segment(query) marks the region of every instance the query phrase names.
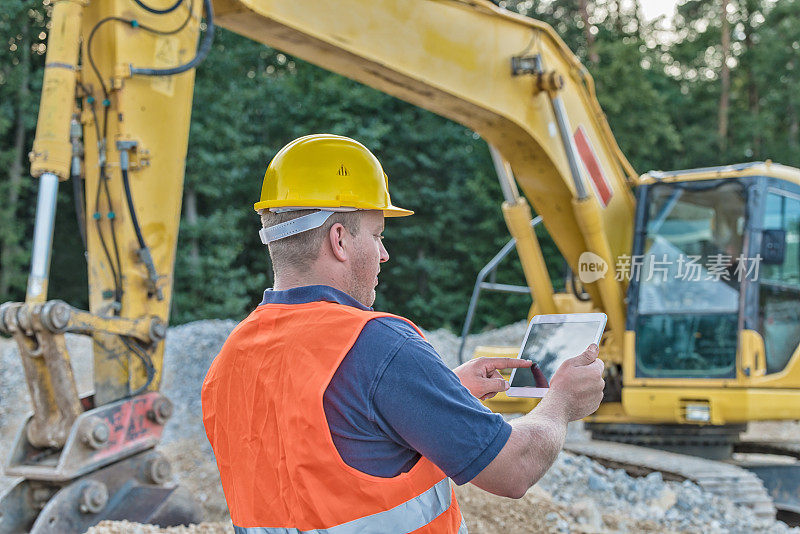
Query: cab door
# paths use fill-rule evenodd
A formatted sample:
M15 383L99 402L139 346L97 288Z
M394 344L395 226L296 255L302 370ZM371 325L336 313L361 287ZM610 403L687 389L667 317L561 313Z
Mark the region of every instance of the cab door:
M759 272L755 280L752 301L756 306L750 320L764 339L767 375L783 371L800 346L800 187L768 177L761 188L762 204L760 218L761 223L753 240L754 245L751 254L761 255Z

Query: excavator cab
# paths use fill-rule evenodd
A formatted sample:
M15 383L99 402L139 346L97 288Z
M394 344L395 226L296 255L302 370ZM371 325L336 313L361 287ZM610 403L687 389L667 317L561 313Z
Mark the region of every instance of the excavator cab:
M655 172L645 175L638 189L634 239L630 258L618 263L629 283L626 325L625 386L621 401L628 415L666 422L692 422L721 424L744 423L756 413L759 419L780 418L796 400L800 383L800 246L800 171L767 162L669 173ZM647 401L640 393L643 387L662 386L658 402ZM766 401L765 390L784 390L783 395ZM704 410L682 410L693 397Z
M800 207L800 170L767 162L669 172L653 172L643 175L634 189L636 199L632 243L624 253L615 256L607 274L625 288L625 320L619 355L613 330L601 349L609 370L604 404L589 421L594 434L621 441L634 425L697 425L714 427L725 435L722 455L728 454L747 421L795 418L800 392ZM514 399L499 395L485 404L499 412L528 411L535 403L527 399ZM554 297L558 313L575 312L574 305L598 306L593 294L585 303L565 293ZM515 355L516 348L481 347L475 355Z
M743 184L724 180L713 180L706 182L655 183L639 189L640 206L638 229L630 262L624 265L626 272L618 273L629 280L628 328L636 334L636 376L659 378L734 378L736 373L736 343L739 318L739 295L750 263L742 248L745 227L747 190Z

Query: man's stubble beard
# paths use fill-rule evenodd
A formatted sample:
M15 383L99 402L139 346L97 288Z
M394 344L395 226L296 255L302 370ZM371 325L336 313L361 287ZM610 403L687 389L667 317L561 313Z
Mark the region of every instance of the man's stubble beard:
M369 277L369 281L360 282L368 277L359 272L351 272L349 279L349 287L348 294L362 304L370 308L374 303L376 296L375 288L372 284L372 277ZM362 270L366 273L366 268Z

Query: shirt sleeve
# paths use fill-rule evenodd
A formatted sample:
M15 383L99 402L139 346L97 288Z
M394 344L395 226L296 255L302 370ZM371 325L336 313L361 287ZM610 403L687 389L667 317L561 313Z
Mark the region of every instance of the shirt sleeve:
M459 485L469 482L495 458L507 441L511 433L511 426L499 415L488 410L463 386L458 378L443 362L432 346L414 332L396 352L375 384L372 396L374 422L401 444L416 450L435 464Z

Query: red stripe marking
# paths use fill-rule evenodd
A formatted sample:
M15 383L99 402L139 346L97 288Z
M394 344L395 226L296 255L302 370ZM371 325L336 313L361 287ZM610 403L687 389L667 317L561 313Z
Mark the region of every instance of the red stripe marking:
M607 206L613 194L613 190L608 180L605 175L587 136L583 126L579 126L574 135L574 139L578 152L585 167L588 172L600 199L604 207Z

